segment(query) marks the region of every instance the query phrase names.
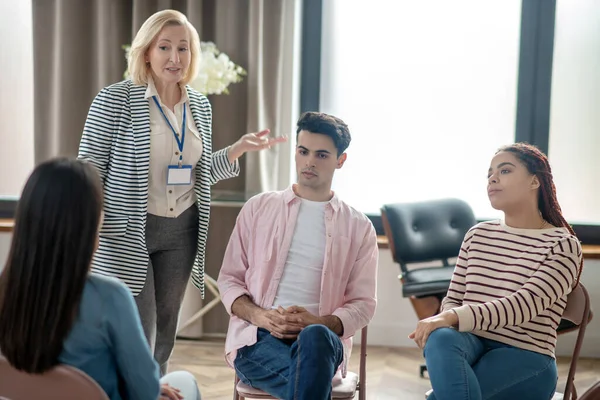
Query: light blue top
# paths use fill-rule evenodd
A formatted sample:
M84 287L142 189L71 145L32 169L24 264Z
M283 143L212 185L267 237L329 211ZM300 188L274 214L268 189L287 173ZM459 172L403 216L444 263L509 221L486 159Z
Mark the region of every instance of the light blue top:
M85 286L77 319L64 344L63 350L59 358L60 362L80 369L96 381L104 390L111 400L132 399L147 400L156 400L159 395L159 367L151 355L148 343L144 335L139 315L132 295L126 285L114 278L91 274Z

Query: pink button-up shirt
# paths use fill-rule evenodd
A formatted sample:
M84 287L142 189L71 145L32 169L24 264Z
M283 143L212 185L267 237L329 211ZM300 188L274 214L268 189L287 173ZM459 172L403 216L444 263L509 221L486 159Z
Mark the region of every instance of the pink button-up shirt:
M232 367L238 349L255 344L257 337L257 327L231 314L231 306L239 296L248 295L259 307L270 309L273 305L290 247L301 202L292 188L283 191L264 193L254 197L245 204L241 211L227 247L218 280L218 284L224 306L231 316L225 345L226 359ZM378 250L375 231L369 219L340 200L335 194L325 207L326 244L321 283L319 310L320 316L336 315L343 324L344 361L341 373L345 376L347 361L350 356L353 335L369 323L374 314L376 306L376 285Z

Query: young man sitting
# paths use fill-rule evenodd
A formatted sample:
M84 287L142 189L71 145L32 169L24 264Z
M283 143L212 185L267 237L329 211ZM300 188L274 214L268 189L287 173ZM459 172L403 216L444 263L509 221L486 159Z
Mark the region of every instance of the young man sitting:
M241 210L227 248L218 281L223 303L231 316L225 348L227 360L244 383L282 399L326 400L331 398L332 380L338 369L345 375L353 335L369 323L375 312L378 251L375 231L369 219L340 200L331 189L334 172L342 167L347 157L345 152L351 139L347 125L340 119L326 114L310 112L302 115L297 124L297 142L295 158L298 182L286 191L262 193L250 199Z

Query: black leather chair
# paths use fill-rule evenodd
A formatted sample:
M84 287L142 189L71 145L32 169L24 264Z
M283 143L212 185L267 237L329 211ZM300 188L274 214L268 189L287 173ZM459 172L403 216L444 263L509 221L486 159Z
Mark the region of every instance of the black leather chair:
M449 259L457 257L466 232L477 222L471 208L466 202L456 199L444 199L414 203L401 203L384 205L381 211L383 224L393 258L400 266L401 273L399 277L402 283L402 295L410 299L419 319L430 317L438 313L443 298L447 292L455 265L450 264ZM408 264L429 262L441 260L442 266L424 267L409 269ZM421 377L426 369L421 366Z

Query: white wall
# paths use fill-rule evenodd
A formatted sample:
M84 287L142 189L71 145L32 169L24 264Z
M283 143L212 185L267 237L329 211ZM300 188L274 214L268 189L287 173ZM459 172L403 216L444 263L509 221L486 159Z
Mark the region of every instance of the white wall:
M581 281L585 286L589 293L591 298L591 307L595 314L594 318L587 328L584 343L582 349L582 357L589 357L600 358L600 265L600 260L590 260L584 263L584 269L582 275ZM557 348L557 355L571 355L576 337L575 333L571 333L559 337Z
M34 164L33 142L34 116L33 85L33 52L32 29L32 9L30 0L0 1L0 37L2 41L0 55L0 185L0 195L20 195L21 188L32 169Z

